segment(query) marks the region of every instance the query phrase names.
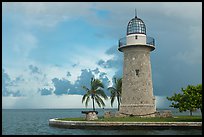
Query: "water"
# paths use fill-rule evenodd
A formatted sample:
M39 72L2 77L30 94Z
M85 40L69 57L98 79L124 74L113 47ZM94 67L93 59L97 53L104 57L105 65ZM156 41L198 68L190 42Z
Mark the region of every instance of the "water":
M124 130L99 130L71 129L65 129L61 128L51 127L48 124L48 120L52 118L77 117L83 117L84 115L85 114L81 114L81 111L86 109L2 109L2 134L5 135L202 135L202 130L198 129L154 129L150 130L152 129ZM180 115L188 115L188 113L179 113L178 111L174 110L173 109L173 114ZM104 113L104 111L108 111L108 109L104 110L102 109L98 109L99 114L97 115L102 116ZM193 114L196 115L201 115L199 114L201 113L197 112ZM112 111L116 111L116 109L111 109Z

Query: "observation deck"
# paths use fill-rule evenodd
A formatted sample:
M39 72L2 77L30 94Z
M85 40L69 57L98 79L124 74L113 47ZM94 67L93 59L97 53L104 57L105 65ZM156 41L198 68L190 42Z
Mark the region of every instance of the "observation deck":
M152 50L156 49L155 48L155 42L154 38L147 36L146 39L146 44L141 44L137 43L139 44L127 45L127 40L126 42L127 38L125 37L124 37L120 39L119 38L118 48L120 52L121 50L120 49L124 47L133 46L141 46L142 45L152 47Z

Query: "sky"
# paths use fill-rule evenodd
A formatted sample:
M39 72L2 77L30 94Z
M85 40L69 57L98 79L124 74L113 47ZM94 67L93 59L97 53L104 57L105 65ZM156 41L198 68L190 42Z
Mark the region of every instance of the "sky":
M83 85L89 87L92 76L101 80L105 86L105 94L110 95L106 88L113 85L112 81L113 77L122 77L123 65L123 53L118 51L118 40L126 35L126 30L128 22L135 16L135 7L137 10L137 16L143 20L146 26L147 36L152 36L155 40L155 50L150 53L151 60L153 87L153 93L156 97L156 104L157 108L168 108L170 102L165 98L179 92L188 85L196 85L202 83L202 13L202 2L58 2L2 2L2 108L85 108L85 105L81 103L82 95L86 92L80 87ZM110 100L106 100L106 108L111 108L110 104ZM113 107L117 107L117 102L115 102ZM93 106L89 103L88 108Z

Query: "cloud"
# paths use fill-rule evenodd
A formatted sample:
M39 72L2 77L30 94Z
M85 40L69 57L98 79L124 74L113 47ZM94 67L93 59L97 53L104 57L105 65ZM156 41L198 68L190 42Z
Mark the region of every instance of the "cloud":
M40 108L82 108L83 106L83 104L81 102L81 96L74 96L65 95L61 96L51 95L47 96L35 95L36 96L28 97L4 97L2 98L2 102L3 108L13 108L18 109L33 108L31 109ZM78 100L75 100L76 99ZM70 103L71 102L73 103Z
M71 73L69 72L67 72L67 77L70 77L71 75Z
M11 79L7 73L6 73L4 69L2 69L2 96L12 96L17 97L22 96L22 95L19 90L15 91L11 90L10 89L11 86L15 86L15 82L17 81L21 81L24 79L22 79L19 77L18 76L15 80L11 80Z
M30 65L29 66L30 71L31 69L31 74L36 74L34 73L40 74L39 70L36 66Z
M103 83L105 87L104 91L108 92L106 90L107 86L109 86L109 79L106 73L99 70L99 68L96 68L92 70L90 69L82 69L80 74L75 81L72 82L69 80L72 75L69 71L60 77L60 75L56 75L58 76L57 78L54 74L52 78L50 76L48 79L47 75L49 75L49 73L45 74L41 72L43 71L38 67L34 65L29 65L28 68L23 71L16 77L12 80L11 79L4 69L2 71L2 77L3 81L2 84L3 84L2 88L3 92L2 95L5 96L11 95L16 96L33 96L37 94L43 95L44 96L53 94L59 96L69 94L74 94L83 95L85 91L82 88L82 86L86 86L86 87L90 88L90 81L92 77L95 77L100 79Z
M38 92L40 92L42 96L47 95L51 95L53 91L53 89L51 88L47 89L45 88L41 88L43 89L39 89Z
M113 46L108 49L107 49L105 53L108 55L111 55L112 57L111 59L105 60L102 59L97 62L98 65L106 69L115 69L115 73L114 76L118 77L122 77L123 60L123 56L122 53L119 52L117 48L119 47L115 46L117 45Z
M84 94L85 92L82 87L83 86L85 86L90 89L90 82L92 77L94 77L94 75L90 69L83 69L81 70L81 74L82 75L78 76L77 80L76 80L74 85L76 89L76 90L71 92L73 95L74 93L77 94L75 93L80 94Z
M9 46L11 46L14 53L15 51L15 54L20 55L24 57L28 57L28 56L32 50L36 49L37 47L37 43L38 41L36 37L31 33L27 31L22 31L22 30L17 32L17 30L14 34L10 34L14 36L8 37L11 38L13 39L9 42ZM8 38L6 39L9 40Z
M95 74L99 74L100 72L98 68L95 69L91 71L95 73Z
M64 78L60 79L55 77L55 78L52 79L52 83L54 84L54 92L52 92L56 95L73 94L83 95L85 92L82 86L85 86L89 88L90 90L90 82L92 77L99 78L102 82L104 85L104 90L107 95L111 95L110 94L107 90L107 88L110 84L110 81L105 72L102 72L97 68L92 70L90 69L83 69L81 70L81 74L78 76L76 81L72 83L68 80ZM95 73L96 72L98 73Z
M69 89L71 85L70 81L69 81L65 79L63 79L53 78L52 81L54 85L55 88L54 93L55 94L57 95L68 94L68 89Z
M3 69L2 74L2 82L3 96L32 96L36 94L38 94L38 89L43 87L50 86L47 81L49 81L48 80L45 74L42 73L38 67L33 65L29 65L28 68L28 69L23 70L15 77L11 79L9 75Z
M176 55L172 57L172 60L186 63L188 65L194 65L198 64L201 65L202 61L202 40L201 35L202 37L202 31L199 26L191 26L187 35L188 35L189 39L189 43L185 44L185 49L183 50L178 51Z
M21 22L26 26L33 26L46 27L50 28L55 26L59 23L67 20L71 20L76 19L82 17L88 17L95 16L94 12L91 8L93 4L91 3L82 2L78 3L74 2L62 2L64 3L48 2L13 2L9 3L4 3L3 6L3 13L5 14L9 14L13 16L13 18L19 17L20 19L24 18L26 20L21 20ZM80 7L80 10L78 10L78 7Z
M30 108L34 109L45 108L55 109L56 108L64 108L62 109L69 108L84 108L85 110L85 104L82 104L82 95L67 95L57 96L53 94L48 96L42 96L38 94L35 95L31 97L30 96L26 97L18 97L6 96L8 97L3 96L2 99L2 108L5 109L26 109ZM169 107L170 102L168 100L167 101L165 96L156 96L156 105L157 109L161 109L160 108L164 109L168 109ZM106 104L105 109L110 108L118 108L117 107L117 102L116 100L113 104L113 107L111 107L111 102L109 98L108 100L104 100L105 104ZM91 100L88 104L87 109L92 109L92 103ZM98 108L99 108L97 104L95 107Z
M110 84L110 81L106 73L104 72L102 72L97 68L92 70L90 69L83 69L81 70L81 74L78 76L76 81L72 83L68 80L64 78L60 79L55 77L55 78L52 79L52 82L54 86L54 92L52 92L56 95L73 94L83 95L85 92L82 86L85 86L89 88L90 90L90 82L92 77L99 78L102 82L104 85L104 90L107 95L111 95L110 94L107 90L107 88ZM98 73L95 73L96 72Z
M2 69L2 96L7 96L12 93L8 91L7 86L8 86L10 81L11 81L9 76L8 75L5 71L6 70Z
M125 36L127 24L130 19L134 17L134 9L137 8L139 17L146 23L148 35L154 37L156 41L156 49L150 54L151 58L153 85L155 95L170 95L175 92L179 92L180 88L188 85L201 83L202 79L202 38L202 3L177 3L169 3L163 2L151 3L129 2L87 3L47 3L42 2L38 3L7 3L3 3L2 45L3 45L2 58L3 66L6 71L2 70L2 96L34 96L37 94L45 96L63 95L72 94L85 94L80 85L90 85L90 77L94 75L102 80L106 86L111 83L112 74L117 77L122 77L123 63L123 54L117 50L118 39ZM95 29L99 29L89 36L98 36L102 42L98 44L93 37L88 43L80 44L75 41L64 44L63 48L59 47L61 43L61 39L56 39L58 46L58 40L60 41L59 45L56 49L50 46L54 43L45 42L42 40L47 39L42 35L52 34L57 29L64 25L78 22L82 21ZM54 61L58 62L59 66L53 66ZM62 51L68 51L73 51L62 55ZM77 64L74 68L69 64ZM61 36L61 32L54 34ZM44 47L47 44L49 48ZM52 53L50 49L54 49ZM69 44L73 46L66 46Z

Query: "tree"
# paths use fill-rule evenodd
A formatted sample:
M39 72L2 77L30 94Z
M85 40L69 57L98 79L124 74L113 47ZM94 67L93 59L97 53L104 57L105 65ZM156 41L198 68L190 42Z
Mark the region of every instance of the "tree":
M97 103L99 107L103 106L104 108L105 104L103 100L102 99L102 98L107 99L107 97L104 91L103 90L104 86L102 82L99 79L91 78L90 89L85 86L82 86L82 87L86 92L82 98L82 102L83 104L85 100L85 105L87 108L88 103L90 100L91 99L92 99L93 107L93 111L95 111L95 102Z
M200 109L202 114L202 85L200 84L196 85L198 86L188 85L186 89L182 88L181 89L183 93L183 94L180 93L176 94L176 93L171 97L167 97L168 100L173 101L171 105L169 106L171 107L178 108L180 112L186 111L188 110L190 111L190 115L192 116L192 112L196 110L196 109Z
M111 93L110 100L111 98L111 106L113 106L113 102L115 101L115 98L117 98L118 106L118 112L119 110L120 105L121 101L121 97L122 85L122 78L117 78L119 79L115 78L114 79L114 83L113 87L109 87L108 89Z
M200 108L201 114L202 112L202 84L198 84L196 87L196 98L197 98L196 102L196 106L199 110Z

